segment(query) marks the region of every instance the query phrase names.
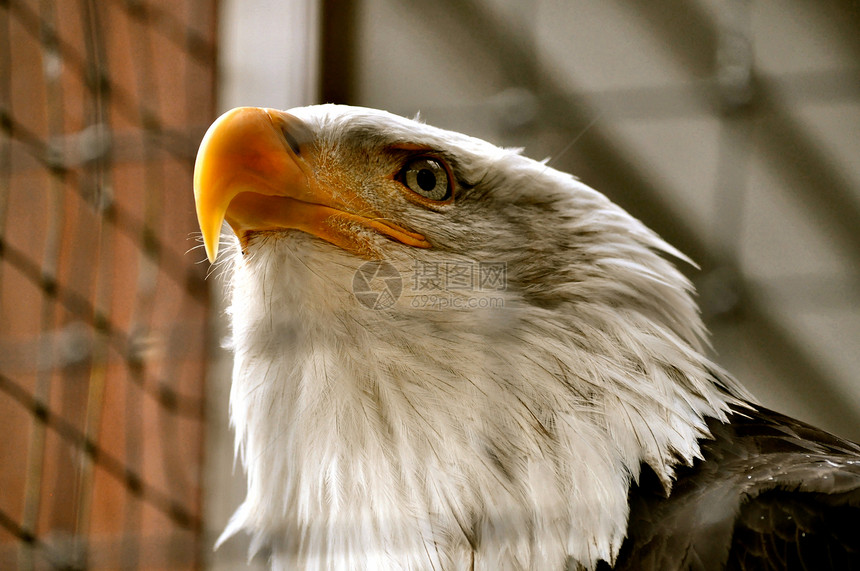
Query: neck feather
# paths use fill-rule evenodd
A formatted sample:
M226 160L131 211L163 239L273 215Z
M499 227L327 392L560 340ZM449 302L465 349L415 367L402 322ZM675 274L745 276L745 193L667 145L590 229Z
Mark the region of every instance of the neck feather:
M741 401L721 387L718 370L682 337L643 311L609 312L582 306L574 319L508 299L504 310L447 315L409 310L407 299L395 312L296 310L296 297L321 295L313 282L277 293L262 290L266 280L235 279L233 304L234 382L231 395L231 420L237 432L237 449L248 472L249 494L225 536L242 527L275 546L276 559L288 567L316 560L323 569L349 569L358 560L369 568L387 561L391 568L467 568L484 569L561 568L567 556L587 567L613 560L624 537L628 514L627 491L644 461L670 486L674 466L699 456L698 438L708 435L705 417L724 418L729 405ZM236 273L253 271L239 263Z

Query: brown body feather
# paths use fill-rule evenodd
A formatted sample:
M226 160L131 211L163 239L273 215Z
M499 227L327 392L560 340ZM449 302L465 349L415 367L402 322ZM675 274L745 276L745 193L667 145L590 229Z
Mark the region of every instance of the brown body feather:
M860 569L860 449L858 445L769 410L758 408L732 414L728 423L708 422L714 439L701 442L702 459L677 470L676 481L668 498L659 480L647 468L630 493L631 511L627 536L614 569L690 569L785 570Z

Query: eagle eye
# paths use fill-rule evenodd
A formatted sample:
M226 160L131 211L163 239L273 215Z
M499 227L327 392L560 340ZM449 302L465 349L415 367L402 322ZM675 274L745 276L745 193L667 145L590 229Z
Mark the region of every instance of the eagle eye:
M417 194L425 198L436 201L444 201L451 197L452 191L450 177L446 168L440 160L427 157L421 157L410 160L401 171L398 177L401 183Z

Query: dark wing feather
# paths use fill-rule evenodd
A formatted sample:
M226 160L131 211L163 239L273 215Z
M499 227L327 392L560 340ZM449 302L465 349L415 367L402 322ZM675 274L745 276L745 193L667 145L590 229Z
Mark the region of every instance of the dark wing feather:
M841 494L836 495L788 492L781 490L768 490L743 506L736 523L732 546L728 560L732 569L860 569L860 512L855 496L853 504Z
M690 467L680 467L671 494L667 497L659 480L649 468L644 468L638 484L631 488L628 534L616 564L615 569L860 569L860 446L764 408L735 411L727 424L711 419L708 424L714 439L701 441L703 458Z

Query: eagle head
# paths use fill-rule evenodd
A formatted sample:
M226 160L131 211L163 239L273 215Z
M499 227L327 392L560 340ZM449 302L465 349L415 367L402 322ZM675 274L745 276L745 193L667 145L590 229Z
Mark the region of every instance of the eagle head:
M234 359L231 412L238 451L248 474L248 496L226 533L243 528L271 546L276 565L326 569L561 569L567 560L588 568L616 556L628 520L627 491L645 463L670 487L674 467L699 455L697 439L708 434L704 417L722 418L744 393L702 354L703 328L686 279L664 256L685 257L608 199L576 179L510 149L377 110L323 104L288 111L240 107L226 113L211 126L201 145L194 176L198 217L207 254L213 262L221 249L228 276ZM220 245L219 231L225 219L236 235Z

